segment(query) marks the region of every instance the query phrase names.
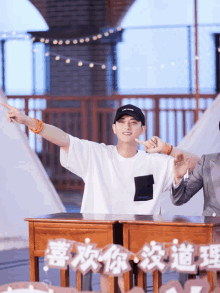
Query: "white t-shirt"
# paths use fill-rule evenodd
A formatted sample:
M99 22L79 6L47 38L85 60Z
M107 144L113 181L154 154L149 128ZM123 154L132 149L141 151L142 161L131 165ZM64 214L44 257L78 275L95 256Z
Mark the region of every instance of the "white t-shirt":
M173 158L164 155L156 154L150 154L140 151L132 158L124 158L118 152L116 146L101 144L85 140L79 139L70 135L70 145L68 153L61 148L60 159L61 165L73 173L81 177L85 183L85 187L81 209L81 213L127 214L155 214L160 213L160 197L161 193L171 188L174 177L173 172ZM149 188L145 186L139 186L148 180L149 186L153 187L152 199L137 201L133 201L138 189L138 195L141 197L143 188ZM152 176L154 183L152 186Z

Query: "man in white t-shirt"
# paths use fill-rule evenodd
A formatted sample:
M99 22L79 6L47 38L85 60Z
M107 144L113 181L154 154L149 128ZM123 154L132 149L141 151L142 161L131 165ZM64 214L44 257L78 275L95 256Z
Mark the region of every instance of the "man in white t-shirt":
M150 141L143 142L138 139L146 130L144 113L137 107L129 104L121 107L117 110L112 128L118 139L117 146L107 145L76 138L66 133L60 129L51 125L45 124L38 120L25 115L17 109L7 104L1 104L9 109L7 116L8 122L13 122L13 119L19 123L24 124L47 140L61 147L61 164L66 168L83 179L85 183L85 187L82 204L81 212L86 213L127 214L153 214L160 213L160 197L161 193L171 188L174 179L173 170L173 159L174 155L181 152L154 136ZM181 151L186 157L190 158L191 170L195 167L199 159L197 156ZM144 151L137 150L138 142L143 144L147 153ZM180 167L178 176L181 177L182 171ZM167 155L155 154L161 152ZM121 292L123 288L121 284Z
M117 135L118 141L117 146L101 144L80 139L69 135L70 142L68 148L61 148L61 165L84 180L85 186L81 209L81 213L127 214L155 214L160 213L160 194L171 187L174 179L173 174L173 158L165 155L147 153L143 151L137 150L137 143L136 139L145 132L146 128L144 115L138 107L131 105L125 105L118 109L114 120L113 131ZM155 148L156 152L164 150L165 143L155 137ZM151 150L154 145L153 140L150 146L148 146Z

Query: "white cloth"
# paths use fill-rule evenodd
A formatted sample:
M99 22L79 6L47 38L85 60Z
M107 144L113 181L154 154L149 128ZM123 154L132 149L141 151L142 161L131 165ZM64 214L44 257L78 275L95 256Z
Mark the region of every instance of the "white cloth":
M116 146L101 144L80 139L70 136L70 145L68 153L61 148L60 159L61 165L73 173L79 176L84 180L85 184L84 194L81 209L82 213L126 214L154 214L160 212L160 197L161 193L171 188L174 179L173 174L173 158L158 154L148 154L143 151L139 151L133 158L123 158L117 151ZM145 201L134 201L135 189L135 184L134 177L150 175L152 174L154 179L153 190L153 199Z

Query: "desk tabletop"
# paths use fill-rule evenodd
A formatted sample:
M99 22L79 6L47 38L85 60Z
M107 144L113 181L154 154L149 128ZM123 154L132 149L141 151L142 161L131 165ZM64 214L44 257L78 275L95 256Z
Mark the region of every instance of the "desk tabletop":
M81 222L92 223L114 223L118 222L117 217L116 215L106 214L91 214L73 213L58 213L54 214L48 214L30 218L26 218L23 220L27 221L32 222L30 221L39 222L68 222L77 223Z
M119 219L119 223L126 224L124 223L144 224L159 225L157 224L164 225L172 225L179 226L177 225L184 226L182 225L193 226L220 226L220 217L210 217L196 216L192 216L172 215L173 216L167 215L134 215L132 219L129 219L129 217L127 217L123 219Z
M96 214L74 213L57 213L55 214L51 214L39 216L31 218L25 218L25 221L48 222L79 222L96 223L94 222L103 223L114 223L118 222L122 224L129 223L137 224L166 225L173 225L206 226L220 226L220 217L213 217L191 216L182 216L174 215L176 216L162 215L128 215L106 214Z

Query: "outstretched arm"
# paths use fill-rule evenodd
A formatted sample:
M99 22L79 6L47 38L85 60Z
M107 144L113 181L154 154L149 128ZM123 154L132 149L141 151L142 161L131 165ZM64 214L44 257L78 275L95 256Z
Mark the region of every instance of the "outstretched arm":
M187 164L188 163L184 162L183 155L179 154L175 158L173 167L174 171L175 183L181 183L176 186L175 188L173 185L171 192L171 199L174 205L181 205L189 201L191 197L197 193L203 186L203 168L205 156L203 155L194 169L188 179L180 181L182 177L181 173L184 173L184 168L186 169Z
M54 126L44 123L43 128L39 133L42 137L51 142L61 147L68 152L70 143L69 139L69 135L62 130ZM35 129L36 127L36 120L26 115L16 108L11 106L11 105L5 103L1 103L1 105L5 107L9 110L7 113L7 118L9 122L13 123L13 119L14 120L20 124L24 124L25 125L31 129Z
M145 148L145 151L151 153L160 153L165 154L167 148L168 150L172 147L167 143L166 143L156 136L153 136L151 139L144 142L138 139L136 139L137 142L143 144ZM200 158L196 155L186 151L178 149L179 148L173 147L172 151L170 154L170 156L174 157L174 158L181 154L185 155L184 156L184 159L187 160L187 167L189 174L194 169L198 162Z

